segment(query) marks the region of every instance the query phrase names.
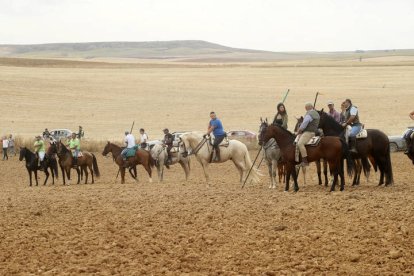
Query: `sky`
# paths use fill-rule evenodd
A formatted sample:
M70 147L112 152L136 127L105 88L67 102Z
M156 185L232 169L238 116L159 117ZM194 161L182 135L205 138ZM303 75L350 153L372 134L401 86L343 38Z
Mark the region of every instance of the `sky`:
M31 44L63 42L132 41L199 40L203 40L232 47L274 51L343 51L385 49L403 49L414 48L414 0L254 0L0 0L0 44Z

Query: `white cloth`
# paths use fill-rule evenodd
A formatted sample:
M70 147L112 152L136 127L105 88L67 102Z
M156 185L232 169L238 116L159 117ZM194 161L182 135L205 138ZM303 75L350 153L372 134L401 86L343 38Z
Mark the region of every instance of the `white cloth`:
M7 139L3 139L2 143L3 141L3 148L8 148L9 144L9 140Z
M142 134L140 136L140 143L146 143L148 139L148 137L146 133Z
M357 107L353 106L352 106L350 110L350 115L352 116L356 116L358 112L358 111Z
M124 140L124 141L127 145L127 148L132 148L136 145L135 143L135 139L133 135L131 134L127 134Z
M45 156L45 152L38 152L40 162L41 161L43 161Z

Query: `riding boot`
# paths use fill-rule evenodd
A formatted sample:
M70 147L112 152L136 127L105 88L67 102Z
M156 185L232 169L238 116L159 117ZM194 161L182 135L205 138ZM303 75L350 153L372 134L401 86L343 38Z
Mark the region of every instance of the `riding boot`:
M356 137L349 137L349 149L350 147L349 151L353 153L357 153L356 146Z
M78 166L77 165L78 158L76 157L74 157L73 161L73 165L72 163L73 167L74 167Z
M307 157L303 157L302 160L301 164L299 165L302 167L310 166L309 165L309 161L308 163Z
M44 171L44 162L46 161L42 160L44 161L40 161L40 171Z

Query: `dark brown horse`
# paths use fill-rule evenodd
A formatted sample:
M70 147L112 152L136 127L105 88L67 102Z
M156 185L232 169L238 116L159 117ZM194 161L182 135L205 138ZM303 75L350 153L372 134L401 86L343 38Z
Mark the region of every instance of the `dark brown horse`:
M130 168L140 164L143 166L148 173L149 177L149 182L152 182L152 170L151 168L155 166L155 162L148 151L139 148L136 152L135 156L131 157L130 156L127 160ZM111 152L118 166L121 173L121 184L125 184L125 171L124 162L120 153L122 152L122 148L112 143L108 142L105 147L102 153L105 157L109 152Z
M353 173L354 164L349 154L347 145L337 137L323 137L317 146L307 146L308 160L309 162L313 162L322 158L328 162L331 173L334 175L334 180L331 187L331 191L335 191L335 185L338 179L338 174L341 179L341 185L340 190L343 191L345 182L344 178L343 161L342 156L347 156L346 160L347 160L348 173ZM291 173L294 181L294 190L298 192L299 188L297 181L297 174L294 166L299 163L295 161L295 150L296 146L294 144L295 136L290 132L277 125L269 125L265 122L262 122L259 133L259 144L266 143L271 138L275 138L276 141L280 148L282 157L287 162L286 186L285 191L289 191L289 184Z
M107 145L105 147L103 152L102 153L103 156L107 156L107 155L110 151L112 154L113 160L116 161L116 160L121 153L124 148L120 148L120 150L112 149L110 146L111 143L108 141ZM132 178L136 181L138 181L137 172L137 167L136 165L128 167L128 170Z
M52 184L54 184L54 177L58 178L58 171L57 162L53 155L45 154L44 161L40 167L38 164L38 158L35 154L25 147L20 149L20 154L19 159L21 162L24 158L26 163L26 168L29 174L30 181L29 185L32 186L32 171L34 175L36 183L36 186L38 186L37 171L39 170L43 170L46 176L44 183L45 186L50 175L48 169L50 168L52 176Z
M380 178L379 185L384 184L384 176L386 186L393 184L393 174L390 153L389 140L387 135L381 131L376 129L367 129L368 137L363 139L357 139L356 146L358 154L352 154L353 159L361 159L363 168L365 172L369 171L369 167L368 158L370 158L375 170L380 169ZM344 138L345 132L342 126L326 113L322 110L318 112L320 116L319 128L321 128L326 136L335 136Z
M81 183L80 182L80 172L79 167L85 174L85 184L89 183L88 182L88 167L91 173L92 181L92 185L94 182L94 175L99 178L100 174L95 155L86 151L82 151L82 156L78 156L77 166L73 166L74 158L71 151L61 142L57 142L56 145L57 154L59 158L59 164L61 168L63 176L63 181L65 185L65 172L70 181L70 171L73 167L77 171L78 175L78 179L77 184Z
M414 165L414 131L412 130L410 130L406 132L404 136L406 142L407 148L405 152L405 153L407 156L412 162Z

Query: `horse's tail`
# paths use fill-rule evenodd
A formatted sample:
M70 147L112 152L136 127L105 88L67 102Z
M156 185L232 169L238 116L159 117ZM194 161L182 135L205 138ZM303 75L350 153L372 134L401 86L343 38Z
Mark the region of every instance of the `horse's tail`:
M95 174L96 177L100 177L100 172L98 167L97 160L94 154L92 154L93 162L93 170Z
M361 157L361 161L365 177L368 179L369 179L371 167L370 162L369 164L368 159L367 157L363 157L362 159ZM377 168L375 163L374 161L375 171Z
M353 174L355 170L355 163L349 151L349 149L347 143L342 139L340 139L342 146L342 157L346 159L347 169L348 176L351 177Z
M151 154L148 154L149 158L148 161L148 165L152 168L154 168L156 162L154 158L153 158Z
M393 176L392 166L391 161L390 148L389 143L386 154L385 167L386 172L385 173L386 180L386 184L392 184L394 183Z
M259 176L260 176L258 169L253 167L254 164L252 162L248 151L246 147L245 157L244 155L245 161L245 165L248 170L250 173L249 177L251 177L251 178L254 183L258 183L260 180ZM247 180L246 178L245 182Z

